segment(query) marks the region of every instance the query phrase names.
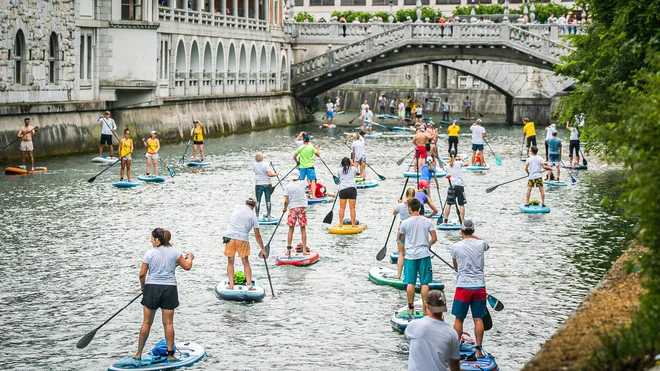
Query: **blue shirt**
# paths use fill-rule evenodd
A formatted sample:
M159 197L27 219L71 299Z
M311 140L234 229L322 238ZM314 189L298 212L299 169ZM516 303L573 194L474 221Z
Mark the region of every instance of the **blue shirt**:
M430 170L428 164L424 164L421 168L420 175L420 180L425 180L429 182L430 182L431 176L436 172L435 168L431 167Z
M555 155L559 155L559 151L562 146L561 140L555 137L554 137L548 140L548 150L549 154Z
M427 202L428 201L428 197L425 193L421 192L416 192L415 194L415 198L417 198L420 202L422 206L421 207L420 211L420 215L424 215L425 211L424 210L424 206Z

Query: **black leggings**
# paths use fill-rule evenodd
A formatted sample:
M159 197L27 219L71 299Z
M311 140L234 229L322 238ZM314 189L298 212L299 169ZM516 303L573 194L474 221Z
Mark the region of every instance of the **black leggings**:
M458 153L458 136L454 137L455 136L449 136L448 139L449 146L448 150L450 153L452 149L452 145L453 145L456 152Z
M580 140L570 140L569 149L569 157L573 158L573 153L575 150L575 157L579 157Z

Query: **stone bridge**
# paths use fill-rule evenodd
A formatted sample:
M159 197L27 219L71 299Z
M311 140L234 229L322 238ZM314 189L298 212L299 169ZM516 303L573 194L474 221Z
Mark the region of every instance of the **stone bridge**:
M560 63L560 58L574 50L559 38L560 28L556 25L529 25L522 28L507 23L495 24L476 24L458 23L446 25L423 23L389 24L334 24L290 24L289 32L294 46L294 60L299 61L291 66L291 88L297 97L311 97L359 77L401 66L442 61L472 60L506 62L552 70L554 63ZM336 48L341 42L347 45Z

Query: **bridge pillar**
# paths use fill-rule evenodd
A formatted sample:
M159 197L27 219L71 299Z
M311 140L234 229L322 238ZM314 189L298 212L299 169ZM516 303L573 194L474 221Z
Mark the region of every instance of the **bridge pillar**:
M440 66L439 77L439 84L438 84L440 89L447 89L447 67L443 66Z
M434 64L430 64L429 67L429 83L428 88L431 89L436 89L438 86L437 79L438 81L438 66Z
M429 86L429 73L430 65L428 64L423 64L423 72L422 76L421 84L416 84L416 86L420 86L420 85L424 88L428 88Z
M551 109L551 98L541 98L513 97L511 100L512 122L519 125L526 116L532 121L539 124L550 124L550 120L552 112ZM509 97L507 97L507 121L509 121Z

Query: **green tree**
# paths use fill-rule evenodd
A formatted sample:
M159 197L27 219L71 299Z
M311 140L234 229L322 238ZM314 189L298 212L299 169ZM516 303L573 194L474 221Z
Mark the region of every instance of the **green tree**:
M542 23L546 23L549 16L552 14L554 14L556 18L563 14L567 14L572 9L562 4L550 3L540 3L535 5L535 19ZM522 5L517 12L522 14Z
M294 18L296 22L304 22L304 21L306 18L308 22L314 22L314 17L310 14L306 12L297 12Z

